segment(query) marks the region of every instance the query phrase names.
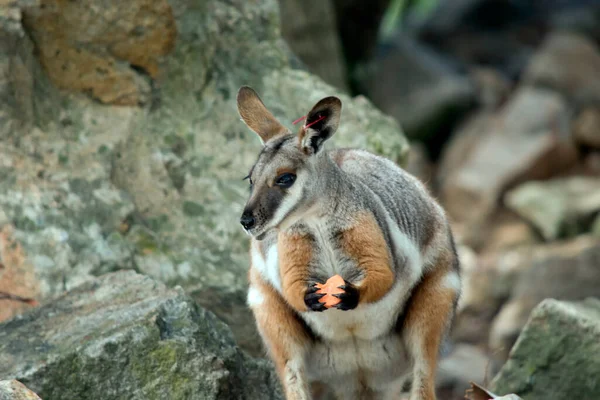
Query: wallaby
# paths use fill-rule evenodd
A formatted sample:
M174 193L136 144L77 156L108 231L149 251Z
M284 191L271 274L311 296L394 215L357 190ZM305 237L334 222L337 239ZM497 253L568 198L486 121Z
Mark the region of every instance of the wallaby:
M248 302L269 355L274 363L288 400L311 399L311 381L326 383L338 399L398 399L405 383L411 383L410 400L435 400L434 384L438 354L454 316L461 288L458 259L452 234L443 209L430 195L422 183L391 161L363 150L347 149L324 150L324 144L337 130L342 108L341 101L335 97L323 98L311 109L296 136L271 114L253 89L243 85L237 95L238 111L246 125L260 137L264 145L249 173L250 194L240 221L251 238ZM343 278L337 306L326 308L316 287L336 274Z

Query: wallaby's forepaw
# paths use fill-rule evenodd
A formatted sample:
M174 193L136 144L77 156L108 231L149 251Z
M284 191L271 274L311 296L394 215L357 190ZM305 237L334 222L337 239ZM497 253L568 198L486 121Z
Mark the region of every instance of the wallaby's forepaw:
M309 310L314 311L321 312L327 309L324 303L318 301L326 294L322 293L315 293L320 289L316 285L318 283L313 283L309 285L309 286L306 292L304 299L305 304Z
M351 310L357 307L359 300L359 292L357 288L352 284L344 280L344 285L337 287L345 291L344 293L336 294L331 295L342 300L337 304L333 306L336 308L342 310Z

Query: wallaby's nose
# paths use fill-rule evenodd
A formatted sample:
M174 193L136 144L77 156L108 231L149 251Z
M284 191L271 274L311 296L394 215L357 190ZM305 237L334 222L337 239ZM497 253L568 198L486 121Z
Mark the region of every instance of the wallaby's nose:
M240 220L241 225L247 230L248 230L254 227L255 223L255 219L252 214L251 212L245 211L242 215L241 219Z

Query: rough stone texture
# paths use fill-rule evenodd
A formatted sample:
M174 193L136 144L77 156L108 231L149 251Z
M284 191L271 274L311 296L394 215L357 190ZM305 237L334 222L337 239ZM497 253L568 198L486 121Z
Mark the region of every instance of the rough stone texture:
M23 384L16 380L4 380L0 382L0 400L40 400L40 397L30 390Z
M230 329L209 312L195 305L181 288L169 289L163 284L131 271L118 271L87 282L49 303L29 313L0 325L0 377L19 379L46 400L71 398L100 399L238 399L282 399L274 371L266 361L253 359L236 347Z
M507 193L505 197L505 204L514 211L535 226L546 240L552 240L562 237L576 236L589 230L595 216L600 210L600 178L571 177L540 182L529 182L521 185Z
M546 298L554 298L560 300L578 301L590 297L600 297L600 240L590 236L582 236L571 241L539 247L532 256L529 266L522 271L515 280L507 301L494 319L490 330L489 347L500 359L505 358L527 320L530 313L534 307Z
M60 88L89 92L92 97L104 103L127 105L134 105L147 102L151 84L132 68L138 68L155 79L159 74L158 63L174 46L176 30L171 8L166 0L144 0L121 2L109 1L80 1L40 0L40 4L24 9L24 24L34 43L39 60L53 83Z
M485 238L486 224L506 190L520 182L533 179L545 179L559 173L576 161L576 153L569 136L569 117L566 105L558 94L541 89L520 88L506 105L485 125L485 118L476 124L473 129L482 127L481 136L466 154L462 154L462 159L453 170L447 172L441 188L441 197L450 216L460 225L456 229L459 235L463 236L466 243L477 248L483 244Z
M578 106L600 102L600 50L594 42L580 34L560 32L550 35L535 55L524 73L523 80L526 84L549 88L561 93Z
M511 352L509 359L492 383L492 391L500 393L515 393L526 400L571 399L600 399L600 382L596 377L600 375L600 300L591 299L578 303L562 302L547 298L532 313L527 324Z
M32 264L27 262L21 245L15 242L13 235L13 228L9 225L4 225L0 231L0 323L29 308L35 304L35 299L39 294L39 285L35 277L34 269ZM8 298L2 299L2 294L7 295Z
M0 55L0 98L6 106L0 110L0 207L5 223L14 225L14 240L22 246L25 261L33 265L42 298L58 294L92 277L119 269L131 268L172 285L181 284L199 301L222 316L231 318L230 310L243 309L248 263L248 240L237 222L248 190L243 179L261 147L258 140L238 118L234 97L241 84L254 87L274 114L291 127L290 122L305 114L319 98L340 93L310 73L293 68L289 50L280 35L277 1L230 1L170 0L168 4L157 0L123 1L108 0L86 9L87 2L48 2L46 9L25 0L26 27L34 42L24 33L17 17L5 24L1 18ZM95 94L56 90L53 61L44 54L46 46L63 46L73 68L85 67L89 57L107 62L115 60L113 74L135 74L152 88L146 108L100 104ZM364 98L341 96L344 106L339 132L331 141L338 145L367 148L403 163L409 147L397 123L380 112ZM136 60L136 44L161 32L161 40L170 37L172 28L177 29L173 45L166 55L167 44L157 47L148 59ZM82 38L81 54L75 50L79 22L62 31L66 37L58 37L57 22L80 9L91 31ZM254 338L254 326L250 313L239 313L237 338ZM70 73L65 79L80 79Z

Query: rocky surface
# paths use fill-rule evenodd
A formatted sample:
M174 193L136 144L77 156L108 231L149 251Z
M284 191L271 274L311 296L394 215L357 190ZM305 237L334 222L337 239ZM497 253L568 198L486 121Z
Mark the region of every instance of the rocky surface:
M180 288L168 289L164 284L131 271L120 271L86 282L53 301L22 316L0 325L0 377L18 379L45 399L79 398L94 399L156 399L160 398L185 399L280 399L279 385L274 372L268 362L251 358L236 346L230 329L210 312L198 307Z
M30 390L24 385L20 382L16 380L4 380L0 382L0 400L40 400L39 396Z
M524 73L523 81L530 85L548 88L555 90L580 107L584 105L597 103L600 99L600 74L600 53L596 44L584 35L573 33L557 32L547 37L539 50L533 58Z
M490 334L490 348L494 350L496 355L501 358L508 353L519 333L524 326L531 312L535 306L547 298L575 301L582 300L588 297L600 297L600 240L587 236L581 236L571 241L538 248L513 282L508 300L503 305L492 323Z
M368 148L403 163L409 146L396 122L381 113L364 97L351 99L304 70L295 69L293 57L281 37L277 1L139 1L130 2L108 1L99 6L92 2L12 1L1 9L12 19L1 19L0 54L1 83L0 98L6 106L0 112L0 218L22 250L23 263L33 269L36 297L44 300L95 276L128 267L172 285L181 284L196 299L230 321L235 319L243 331L235 333L242 341L254 334L252 319L246 312L236 319L228 312L243 306L248 264L247 239L238 222L248 188L242 180L260 149L259 142L238 118L234 95L243 83L254 87L274 114L289 126L322 97L339 94L345 106L339 131L333 140L336 145ZM82 17L62 31L57 29L74 16ZM139 52L149 40L152 44L144 54Z
M595 399L600 397L600 384L596 378L600 373L600 308L600 299L591 299L577 303L563 302L549 299L542 302L533 312L527 324L510 354L510 358L492 383L491 390L501 393L515 393L527 400L568 399Z
M535 226L546 240L554 240L560 238L577 236L582 233L588 232L596 214L600 213L600 178L575 177L558 179L542 182L529 182L519 186L506 194L505 203L518 214Z
M465 134L480 136L472 143L467 137L463 141L467 151L455 151L457 161L446 161L445 164L455 167L444 172L445 178L440 188L442 198L448 212L458 224L464 225L465 229L456 229L465 236L465 241L475 247L481 246L485 237L486 225L506 190L519 182L534 179L545 179L558 173L576 162L576 153L570 138L568 106L559 95L547 90L521 87L513 96L506 105L490 118L484 117L474 121ZM454 153L446 152L448 157Z

